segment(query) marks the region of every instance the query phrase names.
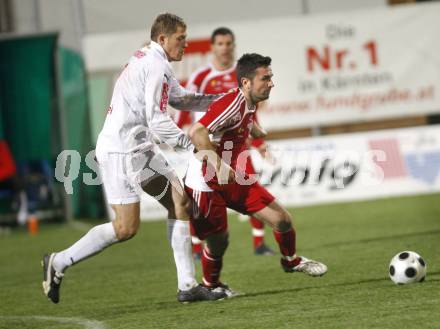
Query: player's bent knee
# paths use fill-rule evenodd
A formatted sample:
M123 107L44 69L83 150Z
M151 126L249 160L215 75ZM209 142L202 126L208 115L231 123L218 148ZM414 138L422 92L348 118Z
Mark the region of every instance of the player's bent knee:
M217 234L207 238L208 249L212 256L217 257L222 257L226 251L228 247L229 243L229 234L227 233L223 233L221 234Z
M285 212L286 213L281 214L275 226L276 229L281 232L285 232L291 229L292 227L292 219L289 213Z
M128 228L119 228L121 229L117 230L116 235L119 241L124 241L128 240L132 238L136 235L137 231L136 229Z
M224 234L226 235L223 235L221 240L220 241L219 245L220 253L223 255L228 247L229 245L229 234Z
M114 223L117 225L114 225L116 236L119 241L125 241L130 239L134 237L138 231L139 225L135 225L131 226L125 225L118 223Z

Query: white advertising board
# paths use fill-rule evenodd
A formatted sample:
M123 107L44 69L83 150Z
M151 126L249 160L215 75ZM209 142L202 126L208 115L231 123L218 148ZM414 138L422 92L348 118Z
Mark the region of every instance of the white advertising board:
M275 164L264 161L254 151L253 158L255 167L260 174L260 181L285 206L302 206L327 203L374 199L395 196L431 193L440 191L440 125L433 126L388 130L373 132L273 141L269 141L271 151ZM142 218L163 218L166 214L156 201L145 195L142 201ZM185 154L168 154L168 158L182 177L186 169Z
M268 130L277 130L421 115L440 112L440 44L437 39L440 28L440 3L424 3L407 6L384 7L340 13L261 19L249 21L213 22L209 24L192 25L188 27L190 46L182 62L173 63L177 77L184 80L196 69L209 60L209 38L213 29L219 26L229 26L236 35L236 57L248 52L256 52L271 57L275 86L269 100L259 111L261 124ZM86 63L89 71L120 70L134 50L146 42L146 31L135 31L110 34L87 36L84 41Z

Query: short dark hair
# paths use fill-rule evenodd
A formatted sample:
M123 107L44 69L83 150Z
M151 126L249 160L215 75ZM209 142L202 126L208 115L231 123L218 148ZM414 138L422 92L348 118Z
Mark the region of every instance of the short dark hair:
M157 41L158 36L163 33L167 35L170 35L176 32L179 26L186 29L186 25L182 18L176 15L169 13L165 13L158 15L152 25L151 30L150 37L152 41Z
M231 29L230 29L226 27L219 27L212 32L211 37L211 43L212 45L215 41L215 37L218 35L231 35L232 39L232 41L235 41L235 36Z
M270 66L271 62L271 58L267 56L263 56L259 54L253 53L249 54L245 54L238 60L236 68L237 73L238 85L240 87L242 87L241 78L245 77L252 80L255 77L257 68Z

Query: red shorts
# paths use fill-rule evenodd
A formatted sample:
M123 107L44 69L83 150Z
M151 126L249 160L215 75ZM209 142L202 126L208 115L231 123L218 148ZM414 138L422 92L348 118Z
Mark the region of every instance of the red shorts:
M192 210L191 223L195 233L199 239L203 240L211 234L225 232L227 229L227 207L244 214L251 214L260 211L274 201L275 199L265 188L258 183L247 185L241 185L237 183L224 185L221 189L209 192L194 190L185 185L185 189L192 201Z

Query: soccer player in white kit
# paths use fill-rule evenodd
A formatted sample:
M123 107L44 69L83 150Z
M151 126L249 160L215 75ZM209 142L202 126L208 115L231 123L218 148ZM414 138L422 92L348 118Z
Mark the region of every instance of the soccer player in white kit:
M175 172L168 164L155 143L162 141L175 148L192 149L193 147L189 139L175 124L167 113L167 104L179 109L206 111L209 105L219 95L205 95L188 92L179 85L173 74L170 62L181 60L186 46L186 25L180 17L166 13L158 16L151 28L151 44L135 52L124 69L116 82L111 102L104 125L97 142L96 153L108 202L115 212L117 218L112 222L96 226L70 247L62 251L45 255L42 260L44 273L43 289L47 297L54 303L59 303L59 292L61 281L67 268L98 253L112 244L130 239L137 233L140 223L140 199L139 194L143 191L156 198L168 211L168 237L172 247L177 270L178 284L177 300L181 302L222 299L225 293L215 293L198 284L195 278L195 272L191 249L191 241L188 209L190 202Z

